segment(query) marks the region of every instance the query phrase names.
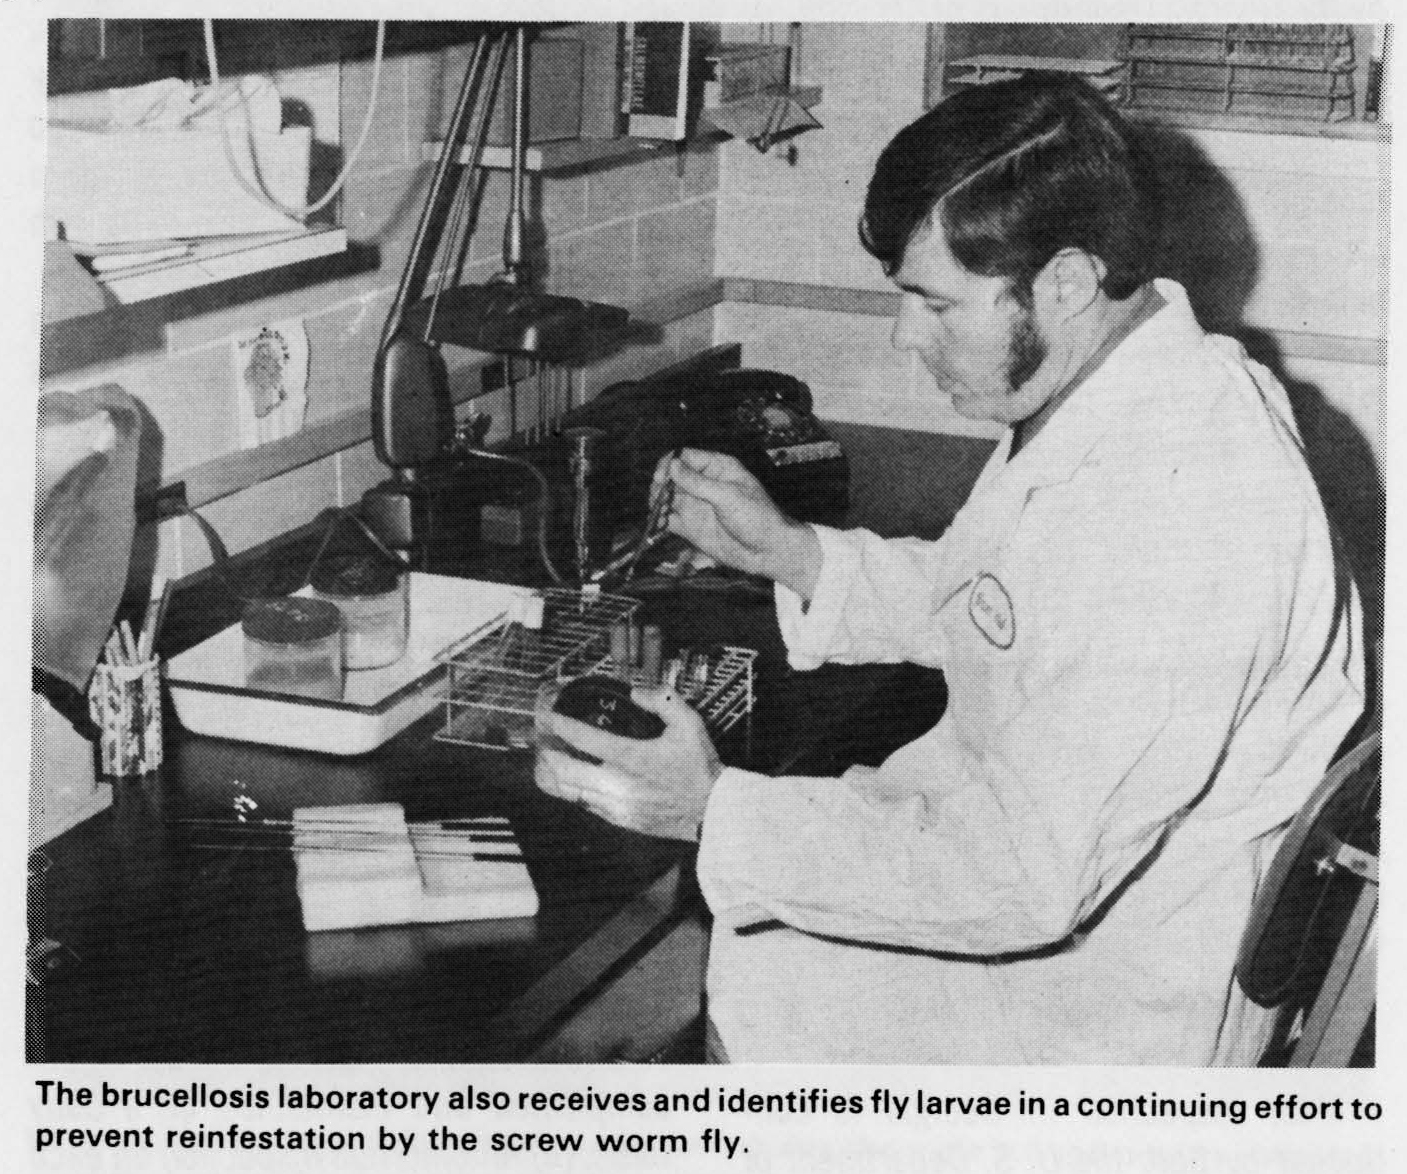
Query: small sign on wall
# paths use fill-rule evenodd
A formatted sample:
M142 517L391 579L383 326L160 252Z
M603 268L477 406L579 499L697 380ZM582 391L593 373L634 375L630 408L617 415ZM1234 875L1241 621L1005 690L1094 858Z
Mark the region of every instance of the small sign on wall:
M294 435L302 428L307 407L307 382L309 366L309 349L305 322L301 319L294 319L237 335L230 341L236 392L240 445L247 448Z

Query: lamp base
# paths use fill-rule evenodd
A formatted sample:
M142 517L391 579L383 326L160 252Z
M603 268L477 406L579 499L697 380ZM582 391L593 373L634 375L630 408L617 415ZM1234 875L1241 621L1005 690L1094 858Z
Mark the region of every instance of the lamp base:
M368 490L362 498L362 518L385 546L410 566L421 567L424 563L431 522L431 493L405 470Z

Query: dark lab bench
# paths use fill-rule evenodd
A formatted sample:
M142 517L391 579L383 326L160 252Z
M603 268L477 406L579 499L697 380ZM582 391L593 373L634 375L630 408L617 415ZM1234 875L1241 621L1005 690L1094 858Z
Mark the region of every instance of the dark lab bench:
M526 754L505 755L435 742L433 715L370 756L351 761L197 737L177 741L161 778L117 787L114 807L49 846L52 864L35 899L49 936L75 950L81 962L31 995L30 1058L67 1061L424 1062L522 1058L615 959L583 948L602 932L620 947L638 948L681 907L682 846L623 833L535 790ZM524 851L542 906L536 919L307 933L302 930L291 852L273 847L268 836L178 821L232 813L236 795L255 800L258 816L279 820L300 804L399 801L410 819L487 814L507 815ZM582 988L549 997L557 969L570 969ZM611 921L638 904L630 919L639 932L627 943Z
M534 788L529 753L488 751L434 740L443 715L434 712L370 755L350 759L168 732L167 762L157 777L115 785L113 806L45 846L51 867L30 886L30 937L52 937L78 956L73 965L27 993L27 1058L53 1062L443 1062L648 1060L665 1052L698 1018L708 922L692 876L693 847L626 832ZM300 805L399 801L411 820L487 814L507 816L521 845L542 906L534 919L307 933L302 929L292 856L259 837L217 836L197 820L231 817L236 796L255 801L254 816L279 821ZM758 648L757 699L750 735L725 745L725 761L775 773L836 774L849 762L874 762L936 721L945 699L940 675L906 666L825 667L805 674L787 669L768 594L685 589L646 597L643 607L674 643L728 642ZM203 605L173 623L175 652L230 620Z
M28 1059L96 1062L435 1062L644 1059L660 1051L697 1017L706 927L692 878L692 847L624 831L534 788L529 752L484 750L435 740L443 716L436 711L370 755L349 759L172 732L160 775L114 786L114 806L45 847L52 865L30 890L32 933L59 941L79 956L72 968L29 992ZM276 837L236 823L236 798L252 818L284 820L297 806L391 801L403 803L408 820L503 814L510 820L541 900L535 919L304 933L291 855ZM874 692L895 685L894 670L856 669L793 674L783 666L770 604L685 594L645 605L662 619L682 605L693 628L762 648L752 738L734 738L726 755L738 764L825 774L836 745L819 732L840 729L868 703L893 712ZM929 680L926 700L941 707L941 685Z

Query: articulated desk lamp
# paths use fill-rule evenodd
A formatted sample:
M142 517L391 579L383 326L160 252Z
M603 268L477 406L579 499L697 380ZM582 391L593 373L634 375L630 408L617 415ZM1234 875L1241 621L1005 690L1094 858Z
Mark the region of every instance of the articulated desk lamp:
M385 323L373 368L372 433L377 456L393 470L390 478L365 493L363 515L384 542L408 561L415 561L429 529L429 495L416 474L449 447L454 431L453 406L441 347L450 344L507 356L525 356L536 361L580 365L612 339L622 337L629 320L624 309L530 290L524 252L524 164L526 144L526 26L492 26L475 44L393 303ZM464 265L481 185L482 159L509 42L515 49L510 209L504 235L505 272L485 285L454 285ZM472 455L517 462L542 481L537 469L505 454L470 449ZM442 256L431 295L422 296L437 250ZM462 165L458 155L466 139L472 144ZM543 559L554 579L559 578L547 557Z

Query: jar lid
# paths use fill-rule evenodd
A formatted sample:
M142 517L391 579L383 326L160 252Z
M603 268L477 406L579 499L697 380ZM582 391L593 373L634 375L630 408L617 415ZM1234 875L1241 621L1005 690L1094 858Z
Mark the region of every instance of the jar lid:
M268 643L292 645L314 643L339 633L342 628L342 614L334 604L321 600L296 597L281 597L251 601L246 608L242 626L247 637Z
M311 578L312 587L321 594L342 597L363 597L384 595L396 589L400 583L401 571L383 557L372 555L342 555L325 558L314 568Z

